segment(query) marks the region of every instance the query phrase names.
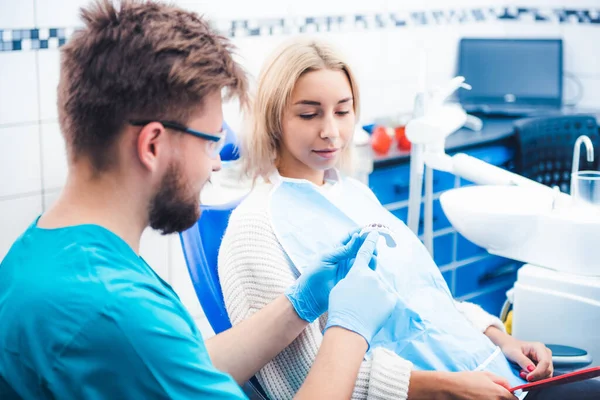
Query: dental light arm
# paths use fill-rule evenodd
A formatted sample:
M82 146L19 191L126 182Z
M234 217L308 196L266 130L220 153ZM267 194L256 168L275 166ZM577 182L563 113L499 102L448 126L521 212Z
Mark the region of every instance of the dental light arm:
M425 172L425 217L424 244L433 255L432 219L433 169L437 167L430 154L444 155L445 141L446 137L462 127L467 119L466 112L459 106L445 103L446 99L460 87L471 89L464 82L464 77L456 77L449 82L449 84L431 93L418 93L415 103L414 119L409 122L406 127L406 134L411 143L411 169L409 193L408 227L418 236L423 175L426 164L428 168Z
M532 180L490 164L479 159L462 153L459 153L451 157L445 154L432 154L426 153L424 156L426 164L435 169L451 173L462 178L480 185L512 185L528 187L544 190L552 190L547 186Z
M433 169L448 172L477 184L490 185L517 185L552 191L549 187L462 153L457 154L451 157L445 153L445 143L446 137L460 129L467 120L467 114L459 104L446 104L446 100L452 93L460 88L470 89L470 85L464 84L464 77L456 77L450 81L448 85L429 95L420 92L417 98L415 116L406 126L406 135L413 145L411 152L411 165L408 213L408 226L417 236L420 216L420 209L423 174L424 167L427 167L425 178L424 230L423 241L429 252L433 255L433 229L432 225L433 217Z

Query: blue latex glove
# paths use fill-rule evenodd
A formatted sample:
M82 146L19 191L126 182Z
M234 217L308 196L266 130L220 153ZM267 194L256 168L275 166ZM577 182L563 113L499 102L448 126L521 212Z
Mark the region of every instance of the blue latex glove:
M343 245L329 253L319 258L314 264L306 269L294 284L287 289L285 294L292 304L299 316L303 319L311 323L327 310L329 302L329 296L332 289L339 281L345 277L352 265L353 260L365 239L360 237L357 230L346 237L342 242Z
M369 264L374 256L375 246L380 235L375 231L370 233L360 248L352 266L346 277L339 282L330 293L330 297L326 330L333 326L339 326L360 334L370 344L372 338L378 332L394 310L398 299L396 295L389 290L377 272L370 268Z

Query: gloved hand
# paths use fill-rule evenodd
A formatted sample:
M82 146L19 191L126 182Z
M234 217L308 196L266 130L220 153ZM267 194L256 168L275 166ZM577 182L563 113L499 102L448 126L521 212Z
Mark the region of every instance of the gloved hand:
M292 304L299 316L303 319L311 323L327 310L329 302L329 295L334 286L345 276L352 265L352 261L365 239L361 238L357 230L346 237L342 242L342 246L319 258L314 264L306 269L294 284L287 289L285 294Z
M360 334L370 344L372 338L381 328L395 308L398 299L396 295L387 289L387 285L382 280L378 273L369 267L379 235L375 230L369 234L359 250L352 267L345 278L336 285L331 292L330 297L326 330L333 326L339 326Z

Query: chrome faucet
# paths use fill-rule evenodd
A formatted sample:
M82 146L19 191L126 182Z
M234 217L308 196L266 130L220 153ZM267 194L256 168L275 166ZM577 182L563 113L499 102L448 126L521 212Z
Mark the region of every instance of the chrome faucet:
M588 136L584 135L578 137L575 143L574 149L572 167L571 182L571 186L570 191L572 196L575 187L574 182L575 176L579 170L580 151L581 143L585 144L586 148L586 157L588 162L594 162L594 150L593 145L591 141Z

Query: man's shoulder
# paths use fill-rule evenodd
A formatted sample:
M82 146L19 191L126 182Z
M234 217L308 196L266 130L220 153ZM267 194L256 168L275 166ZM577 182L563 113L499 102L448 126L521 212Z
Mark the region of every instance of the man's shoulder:
M39 309L46 307L47 311L58 310L68 311L70 316L79 313L89 315L99 311L107 303L119 298L123 294L138 290L156 292L151 286L161 286L161 282L152 272L150 268L129 248L105 241L101 237L89 238L84 230L82 236L74 235L69 238L61 238L59 231L55 234L46 231L43 235L24 236L15 243L3 261L0 271L0 287L4 286L11 294L7 301ZM17 291L9 288L22 288Z

